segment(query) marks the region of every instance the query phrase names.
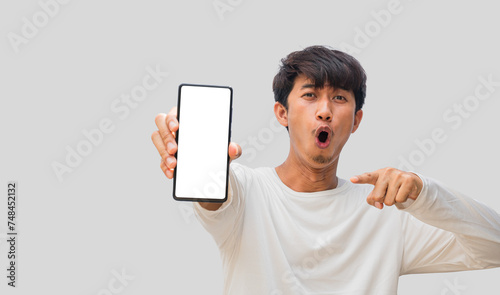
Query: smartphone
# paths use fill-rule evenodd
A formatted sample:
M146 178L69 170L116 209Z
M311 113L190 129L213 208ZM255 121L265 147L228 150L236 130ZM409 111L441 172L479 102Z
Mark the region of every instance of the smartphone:
M233 91L231 87L223 86L188 84L180 84L178 91L177 118L180 125L176 133L177 149L176 156L177 164L174 170L173 196L176 201L221 202L227 201L229 166L229 160L228 149L231 137L232 103Z

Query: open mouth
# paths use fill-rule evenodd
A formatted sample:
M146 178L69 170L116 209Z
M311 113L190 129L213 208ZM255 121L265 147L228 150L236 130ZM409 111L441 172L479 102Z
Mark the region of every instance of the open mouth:
M316 136L315 138L316 144L318 147L323 149L329 146L330 142L331 135L332 133L331 129L327 126L320 126L316 131Z
M328 138L328 133L326 131L322 131L322 133L321 131L318 137L318 139L321 143L325 143Z

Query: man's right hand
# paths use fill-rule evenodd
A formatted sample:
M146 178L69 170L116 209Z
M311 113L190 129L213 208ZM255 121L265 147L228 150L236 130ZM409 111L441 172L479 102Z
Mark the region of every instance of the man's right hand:
M177 163L175 156L174 156L177 150L177 144L175 138L179 125L177 118L177 107L173 107L168 114L161 113L156 116L155 120L158 130L154 131L151 138L161 157L161 162L160 167L167 178L172 179L173 177L173 171ZM231 142L228 148L228 153L231 161L241 156L242 152L242 148L237 143ZM206 208L203 204L207 204L207 207L216 209L220 207L221 203L199 203Z

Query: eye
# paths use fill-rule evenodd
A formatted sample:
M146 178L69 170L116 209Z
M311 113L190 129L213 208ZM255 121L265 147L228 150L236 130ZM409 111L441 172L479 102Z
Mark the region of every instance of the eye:
M315 97L315 94L311 92L307 93L306 93L301 96L303 97L311 98Z
M334 100L347 101L347 99L343 96L337 95L339 96L336 96L332 99Z

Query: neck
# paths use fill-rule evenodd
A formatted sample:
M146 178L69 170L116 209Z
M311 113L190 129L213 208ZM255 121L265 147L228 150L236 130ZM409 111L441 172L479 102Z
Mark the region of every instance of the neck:
M291 189L298 192L317 192L336 188L338 184L338 179L336 175L338 162L338 156L333 162L324 164L319 168L313 167L306 161L300 159L291 151L285 161L279 166L275 168L276 171L282 182Z

